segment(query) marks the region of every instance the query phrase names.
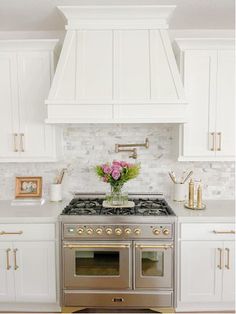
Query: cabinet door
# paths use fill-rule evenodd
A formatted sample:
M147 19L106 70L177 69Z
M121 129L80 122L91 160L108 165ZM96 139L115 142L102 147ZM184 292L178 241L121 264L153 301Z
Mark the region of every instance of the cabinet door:
M17 141L18 140L17 135L19 128L18 108L17 91L17 73L16 54L12 53L5 52L1 52L0 55L0 123L1 127L0 134L0 158L9 158L18 156L17 147L18 144Z
M51 70L50 57L50 53L42 51L43 52L26 52L18 53L19 100L20 116L20 130L21 158L34 157L38 158L43 157L52 157L54 152L54 141L53 126L49 125L46 125L44 121L46 117L46 106L44 102L47 96L50 86Z
M222 297L223 301L228 302L234 302L235 298L235 246L234 241L225 241L224 244L224 261L223 282L223 293Z
M234 95L235 83L234 75L235 77L234 64L234 50L223 50L218 52L218 60L217 83L216 120L217 152L217 156L226 156L233 157L235 154L235 134L234 130L235 122L235 99Z
M0 302L5 302L14 301L15 297L14 284L14 276L12 260L12 244L9 242L0 242Z
M185 52L184 61L184 70L183 77L186 96L189 103L188 110L188 123L184 124L183 145L183 156L199 157L202 156L213 156L214 158L215 153L213 145L213 132L215 132L215 109L216 87L217 55L217 51L197 50Z
M222 267L221 255L223 252L223 247L222 242L214 241L182 241L180 251L180 280L180 301L189 303L194 302L206 302L221 301Z
M17 268L15 271L15 278L16 300L18 302L43 302L47 303L56 301L56 290L55 267L56 269L55 260L55 243L49 241L47 242L15 242L14 247L15 267Z

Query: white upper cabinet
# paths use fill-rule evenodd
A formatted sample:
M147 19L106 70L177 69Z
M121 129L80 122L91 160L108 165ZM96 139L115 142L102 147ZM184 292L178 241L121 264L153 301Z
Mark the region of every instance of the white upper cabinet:
M11 41L0 41L0 122L2 126L0 133L0 161L8 162L13 161L51 161L56 160L56 136L54 126L46 125L44 121L47 114L46 106L44 102L49 91L53 73L54 62L53 57L53 51L57 41L55 40L33 40Z
M189 103L188 110L188 122L180 127L180 155L179 160L233 160L235 155L234 150L234 127L235 123L234 118L235 107L234 92L234 47L233 40L199 39L178 39L177 44L180 50L180 68L184 85L186 97Z
M216 111L216 142L217 156L231 156L233 157L235 149L235 87L235 68L234 64L235 60L235 54L234 50L219 50L218 53L217 81L217 88Z
M0 123L1 127L0 134L0 158L13 158L18 155L16 145L19 128L19 114L17 96L18 98L17 89L17 77L15 71L17 62L15 53L4 52L0 52L0 116Z
M100 123L125 122L167 122L174 123L185 122L186 102L184 97L183 88L167 30L167 19L173 10L175 6L151 6L147 5L133 6L120 6L113 7L108 5L90 6L91 7L81 5L76 7L59 7L68 20L66 35L56 71L46 103L48 104L48 123L84 123L93 122Z

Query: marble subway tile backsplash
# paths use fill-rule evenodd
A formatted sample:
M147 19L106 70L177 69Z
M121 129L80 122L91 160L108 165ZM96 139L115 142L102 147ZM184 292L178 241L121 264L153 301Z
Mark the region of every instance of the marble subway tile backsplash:
M10 199L14 198L15 180L16 176L43 176L43 189L44 197L48 196L49 185L58 173L61 168L69 165L69 169L63 182L63 192L64 198L71 199L74 191L81 192L105 192L109 190L109 185L99 181L94 172L93 168L97 163L101 163L115 159L123 159L132 162L134 161L128 158L128 153L114 153L115 143L142 143L148 136L150 143L150 149L138 148L138 157L137 162L141 163L141 173L138 178L128 183L124 188L129 192L162 192L166 196L170 196L172 185L168 175L168 170L173 170L179 173L184 170L193 170L195 178L203 181L203 194L205 199L234 199L234 173L235 171L233 162L177 162L174 142L175 128L170 125L139 124L95 125L90 125L70 126L63 126L63 155L60 161L56 163L0 163L0 199Z

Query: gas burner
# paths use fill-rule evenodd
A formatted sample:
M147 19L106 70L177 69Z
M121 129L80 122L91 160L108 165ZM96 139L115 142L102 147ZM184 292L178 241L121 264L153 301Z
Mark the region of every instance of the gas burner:
M116 216L164 216L175 215L164 199L144 199L146 198L133 199L135 204L134 208L104 208L102 205L104 199L85 199L75 198L66 206L61 215L93 215Z

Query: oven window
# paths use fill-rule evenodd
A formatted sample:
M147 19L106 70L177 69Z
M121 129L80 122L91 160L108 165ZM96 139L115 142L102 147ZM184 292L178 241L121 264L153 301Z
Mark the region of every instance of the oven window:
M94 251L75 251L75 275L80 276L119 276L119 252L113 251Z
M142 275L145 276L163 276L164 274L164 252L158 251L143 251L142 254L141 259Z

